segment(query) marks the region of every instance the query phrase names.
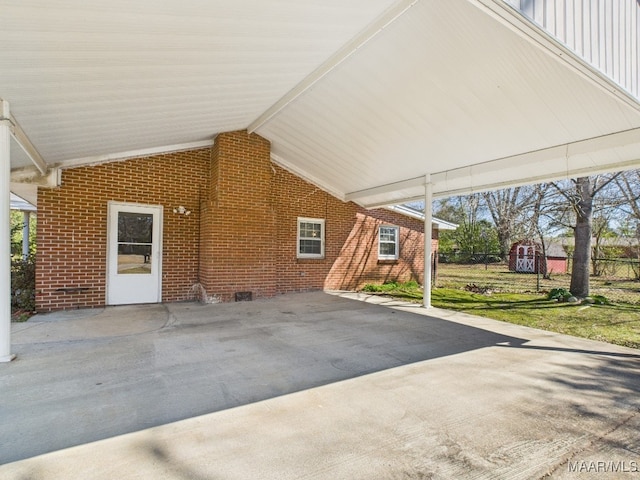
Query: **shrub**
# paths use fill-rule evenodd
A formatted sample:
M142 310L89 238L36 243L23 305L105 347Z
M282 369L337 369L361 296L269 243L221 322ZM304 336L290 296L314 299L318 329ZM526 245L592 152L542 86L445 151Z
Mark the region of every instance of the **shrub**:
M30 312L35 311L35 259L31 256L26 259L18 259L12 260L11 269L11 304L12 310L18 310Z
M588 297L592 299L594 304L599 305L611 305L610 301L604 296L602 295L590 295L592 296Z
M548 293L547 298L549 300L567 301L572 295L567 289L563 288L554 288Z

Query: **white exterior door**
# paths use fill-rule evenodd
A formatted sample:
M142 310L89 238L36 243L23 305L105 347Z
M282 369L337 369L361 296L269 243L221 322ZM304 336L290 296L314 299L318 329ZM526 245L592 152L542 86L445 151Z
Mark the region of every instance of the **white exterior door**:
M532 246L517 246L516 269L517 272L531 273L535 272L534 264L535 254L535 248Z
M153 206L110 202L108 208L107 305L147 303L157 303L161 301L161 268L162 206Z

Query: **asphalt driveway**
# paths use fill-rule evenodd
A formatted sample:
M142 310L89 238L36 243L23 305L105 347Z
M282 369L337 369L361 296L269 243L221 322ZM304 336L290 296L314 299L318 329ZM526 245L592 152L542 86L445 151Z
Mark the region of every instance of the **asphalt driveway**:
M632 478L640 474L640 351L435 309L429 310L368 295L314 293L279 296L269 300L213 305L190 303L106 308L39 315L24 324L13 324L13 351L19 359L0 368L0 479L103 478L234 479L364 478Z

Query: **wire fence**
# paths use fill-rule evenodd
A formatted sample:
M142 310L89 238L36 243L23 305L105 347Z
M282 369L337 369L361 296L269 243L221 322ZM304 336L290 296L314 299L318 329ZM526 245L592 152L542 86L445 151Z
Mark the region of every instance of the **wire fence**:
M555 288L569 288L571 271L573 261L572 257L544 257L540 255L529 255L522 258L509 257L505 262L498 253L479 253L457 252L453 254L439 253L435 271L435 286L446 288L465 288L469 290L522 293L527 292L547 292ZM592 260L590 267L592 275L590 281L592 292L625 301L640 302L640 263L639 259L613 258L598 258Z
M615 279L640 280L640 260L636 259L608 258L597 258L592 260L592 276ZM569 269L571 266L572 258L569 256Z

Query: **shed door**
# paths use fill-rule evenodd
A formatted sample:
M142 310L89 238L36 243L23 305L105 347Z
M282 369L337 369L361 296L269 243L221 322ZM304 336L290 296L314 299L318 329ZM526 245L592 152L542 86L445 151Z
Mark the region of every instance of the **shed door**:
M161 242L162 206L152 206L109 202L108 233L107 304L114 305L144 303L156 303L161 301Z
M516 266L516 271L519 272L531 273L535 272L534 264L535 254L535 248L532 246L526 246L520 245L517 247Z

